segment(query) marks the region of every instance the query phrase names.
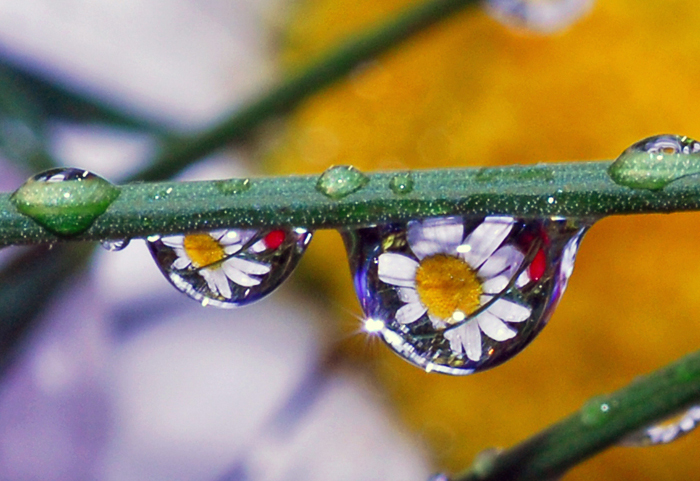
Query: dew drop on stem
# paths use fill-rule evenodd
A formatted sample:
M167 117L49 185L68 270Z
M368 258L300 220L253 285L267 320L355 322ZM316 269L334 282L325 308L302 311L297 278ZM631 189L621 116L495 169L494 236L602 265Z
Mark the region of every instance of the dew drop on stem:
M410 362L426 370L457 375L469 374L496 366L518 353L529 344L546 324L567 285L581 238L593 221L557 218L521 219L505 216L452 216L410 221L343 231L356 291L366 319L366 331L379 334L393 350Z
M343 165L341 166L333 166L326 170L319 178L316 185L316 190L332 200L339 200L365 187L369 182L370 178L354 167Z
M667 444L680 438L694 430L700 421L700 406L694 406L679 415L676 415L660 423L647 427L624 438L620 444L624 446L629 446L642 447L663 444Z
M312 238L312 232L302 228L279 227L266 230L244 229L224 229L180 235L172 235L149 238L147 244L156 263L167 279L180 291L205 305L227 308L246 305L266 296L279 286L294 270Z
M700 143L685 136L671 135L660 135L647 138L635 143L624 151L609 167L608 172L613 181L620 185L636 189L661 190L669 184L682 178L700 173Z
M56 168L33 176L11 195L11 200L18 211L31 218L46 229L56 234L66 236L77 235L89 228L97 217L103 214L120 193L118 188L103 178L85 170L70 168Z
M393 193L397 195L404 195L408 194L412 192L414 187L414 182L412 174L409 172L403 172L395 174L391 179L389 186Z

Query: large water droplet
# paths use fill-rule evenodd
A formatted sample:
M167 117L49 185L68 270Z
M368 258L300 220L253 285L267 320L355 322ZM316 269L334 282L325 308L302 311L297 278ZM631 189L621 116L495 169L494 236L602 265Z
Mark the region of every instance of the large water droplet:
M334 200L342 199L348 195L357 191L369 183L369 177L354 167L344 165L331 167L324 172L320 177L316 185L317 190L328 197Z
M669 443L682 437L695 429L700 421L700 406L693 406L682 414L674 416L663 422L643 429L625 438L620 444L627 446L649 446Z
M411 172L401 172L403 173L398 173L393 176L390 181L390 188L395 194L400 195L404 195L413 192L414 182Z
M343 231L358 296L366 317L365 331L378 333L401 356L426 370L452 374L468 374L498 365L522 350L546 324L565 288L571 274L579 241L592 222L562 218L526 220L503 216L477 217L466 216L435 218Z
M264 297L278 287L294 270L312 237L312 233L302 228L279 228L271 230L260 231L251 229L226 229L183 235L174 235L149 238L147 242L153 256L161 271L176 288L205 305L228 308L245 305Z
M546 34L555 32L564 29L574 23L588 12L593 4L593 0L487 0L486 5L488 13L497 20L507 26L524 29Z
M639 189L658 190L663 188L672 182L687 176L700 174L700 143L685 136L669 135L660 135L644 139L627 148L611 165L608 170L610 176L618 184L632 188Z
M12 195L11 200L18 211L30 217L47 229L59 235L76 235L88 229L96 218L105 212L108 207L118 196L120 192L118 188L101 177L85 170L69 168L60 168L46 171L30 178Z

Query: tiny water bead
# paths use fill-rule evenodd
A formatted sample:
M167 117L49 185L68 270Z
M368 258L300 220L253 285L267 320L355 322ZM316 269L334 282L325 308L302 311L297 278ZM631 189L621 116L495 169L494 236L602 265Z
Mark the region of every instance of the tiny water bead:
M126 248L130 244L130 239L119 239L117 240L107 240L100 243L101 247L109 251L120 251Z
M249 229L226 229L182 235L148 237L147 243L154 259L166 278L179 290L203 304L226 308L245 305L264 297L278 287L294 270L312 237L312 233L306 229L285 227L265 231Z
M505 25L517 28L521 28L545 34L552 33L566 28L574 23L586 14L591 8L594 0L486 0L487 12L497 20Z
M400 195L410 194L413 190L414 184L413 175L409 172L401 172L403 173L398 173L393 176L390 181L390 188L395 194Z
M682 414L661 423L643 429L625 438L621 443L623 446L637 446L642 447L663 444L667 444L678 439L694 430L700 421L700 406L693 406Z
M86 170L70 168L56 168L33 176L11 195L11 201L19 212L30 217L48 230L60 235L77 235L89 228L97 217L104 213L111 203L119 196L120 190L108 181Z
M659 135L644 139L627 148L611 165L608 170L610 177L618 184L635 189L660 190L672 182L687 176L700 174L700 143L688 137L675 135Z
M565 288L572 271L579 242L592 221L577 219L520 219L505 216L433 218L343 231L356 290L366 318L364 331L379 333L391 348L407 360L426 370L458 375L467 374L496 366L521 351L546 324Z
M316 190L328 197L334 200L339 200L359 190L368 184L370 178L353 166L340 165L331 167L324 172L320 177L316 185Z

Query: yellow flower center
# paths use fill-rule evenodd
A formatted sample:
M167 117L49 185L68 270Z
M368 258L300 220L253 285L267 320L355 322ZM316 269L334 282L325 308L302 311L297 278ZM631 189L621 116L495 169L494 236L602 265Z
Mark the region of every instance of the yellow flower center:
M222 246L213 238L207 234L190 234L185 237L183 243L184 250L195 268L199 268L209 266L225 258L226 254ZM212 267L213 268L218 268L220 264Z
M464 261L456 257L440 254L424 258L417 269L415 283L417 292L423 305L428 309L429 313L447 322L456 322L462 319L479 307L482 290L482 286L474 270Z

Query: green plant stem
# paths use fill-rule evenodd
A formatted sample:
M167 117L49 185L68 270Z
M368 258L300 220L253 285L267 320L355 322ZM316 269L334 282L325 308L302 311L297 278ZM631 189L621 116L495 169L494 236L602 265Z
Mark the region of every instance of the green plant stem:
M244 187L242 178L223 181L140 183L124 185L119 196L88 230L71 239L92 241L207 230L229 227L266 227L287 225L318 229L360 226L419 218L457 214L487 215L504 214L525 217L559 216L595 218L616 214L665 213L700 209L700 184L692 177L683 178L658 191L627 188L614 183L607 173L608 161L479 169L424 170L411 172L415 188L408 194L396 194L389 188L394 173L370 173L367 185L342 199L332 200L317 190L318 176L298 176L249 179ZM61 240L15 209L8 194L0 195L0 242L7 244L24 244L53 242Z
M58 82L36 73L5 58L0 56L0 78L11 79L16 88L20 88L25 96L31 99L36 110L43 112L45 116L76 122L91 122L109 124L122 128L165 136L169 135L169 130L154 121L123 110L108 104L94 97L82 93L77 90L62 85Z
M159 180L171 177L193 161L215 152L236 140L242 140L266 120L277 115L285 114L311 95L342 78L361 64L396 46L405 39L449 17L465 7L478 4L478 0L430 0L411 7L393 18L350 38L309 66L290 76L261 97L253 101L210 129L189 137L174 138L163 146L161 153L147 169L134 176L131 180Z
M627 435L664 419L694 404L700 403L700 351L685 357L666 367L637 380L623 389L609 395L592 399L577 412L513 448L494 455L481 457L468 472L456 477L452 481L507 481L546 480L555 479L577 464L623 439Z

